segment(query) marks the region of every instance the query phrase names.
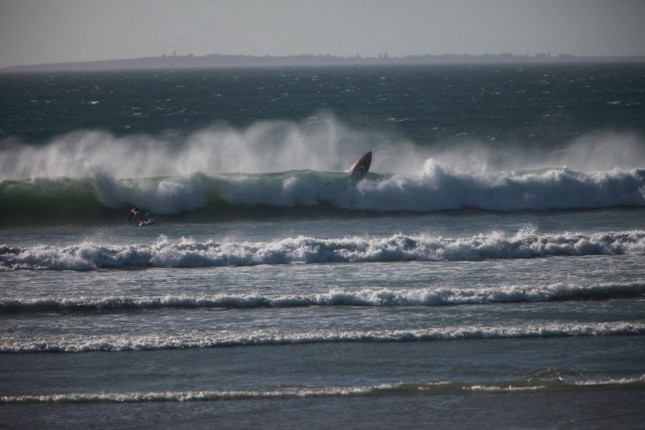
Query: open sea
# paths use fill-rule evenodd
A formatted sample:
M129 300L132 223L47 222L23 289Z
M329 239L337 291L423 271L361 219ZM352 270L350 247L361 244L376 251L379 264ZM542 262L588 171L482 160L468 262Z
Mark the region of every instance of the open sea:
M645 425L645 63L546 64L348 67L0 74L0 428L365 429L473 428L486 429L643 429ZM366 151L374 152L370 172L360 180L346 172ZM133 205L149 212L155 224L143 227L127 222Z

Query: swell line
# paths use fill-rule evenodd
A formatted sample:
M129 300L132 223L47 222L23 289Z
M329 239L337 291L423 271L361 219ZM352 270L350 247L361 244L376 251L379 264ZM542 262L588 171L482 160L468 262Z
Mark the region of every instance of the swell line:
M85 393L67 393L40 395L10 395L0 396L0 404L35 404L58 403L68 404L89 403L130 403L219 401L305 398L364 397L395 395L408 395L487 394L526 392L586 391L597 389L622 389L643 388L645 384L645 375L640 376L617 379L605 379L601 378L581 380L547 379L522 381L471 383L451 382L405 383L358 386L302 387L289 387L261 390L198 390L192 391Z
M419 342L484 339L543 338L570 337L645 335L645 323L631 322L608 322L606 323L550 323L541 325L529 324L510 326L462 326L441 328L402 330L359 330L349 331L315 330L310 332L284 333L273 330L255 330L249 333L223 333L199 332L176 335L145 335L71 336L62 338L50 337L41 337L20 340L9 338L0 339L0 353L69 353L139 351L234 347L296 345L322 343L376 343Z
M288 308L318 306L328 306L332 307L353 306L375 307L382 306L432 306L559 301L604 300L645 297L645 283L609 284L601 284L589 286L569 285L558 283L544 286L505 286L494 288L425 288L412 290L384 288L354 290L334 289L324 293L298 294L286 294L274 297L257 294L218 294L207 296L170 295L155 297L134 297L126 296L94 297L31 299L0 299L0 313L75 312L111 312L145 310L214 308L229 309Z

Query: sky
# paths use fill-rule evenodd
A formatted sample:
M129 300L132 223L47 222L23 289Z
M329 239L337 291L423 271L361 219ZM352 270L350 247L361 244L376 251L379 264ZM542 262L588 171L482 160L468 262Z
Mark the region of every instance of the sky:
M65 62L72 62L192 54L197 56L216 54L287 56L301 54L374 57L387 53L391 57L430 54L468 54L473 55L507 53L532 56L541 53L603 56L614 55L645 55L645 0L0 0L0 67Z

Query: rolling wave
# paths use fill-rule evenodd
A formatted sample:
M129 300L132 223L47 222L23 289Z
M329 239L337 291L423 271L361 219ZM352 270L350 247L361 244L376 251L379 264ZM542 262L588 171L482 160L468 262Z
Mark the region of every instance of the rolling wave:
M566 233L556 234L538 234L529 230L523 229L514 234L495 232L464 238L448 238L423 235L410 235L398 234L388 237L351 237L324 239L302 236L292 237L266 242L238 242L197 241L185 238L174 242L162 235L155 243L135 245L115 245L87 242L66 246L47 245L27 247L0 246L0 271L17 270L75 270L82 271L102 269L137 268L173 268L243 266L271 264L291 264L361 262L442 261L475 261L487 259L506 259L563 256L645 254L645 231L641 230L587 234Z
M250 333L184 333L180 335L158 334L140 335L70 336L61 338L47 337L28 339L5 339L0 345L0 353L67 353L136 351L255 346L288 345L323 343L338 343L361 342L377 343L390 342L420 342L475 339L542 338L567 337L645 335L645 323L627 322L585 323L556 323L534 324L529 323L510 326L463 326L423 329L401 330L359 330L349 331L317 330L311 332L291 333L284 333L273 330L255 330Z
M479 393L547 392L568 391L584 391L601 387L617 389L642 388L645 383L645 375L615 379L568 379L556 378L525 381L519 380L500 383L491 382L487 383L437 382L384 384L360 386L296 387L283 387L261 390L209 390L189 391L89 393L69 393L34 395L8 395L0 396L0 403L7 404L51 403L134 403L239 400L313 398L400 395L425 395Z
M504 286L496 288L425 288L411 290L407 289L385 288L353 290L333 289L326 293L288 294L273 297L257 294L219 294L198 297L169 295L157 297L138 297L118 296L97 298L93 297L33 299L0 299L0 313L68 312L126 311L133 310L211 308L233 309L282 308L317 306L363 306L367 307L386 306L430 306L559 301L594 300L604 300L645 296L645 283L634 283L632 284L604 284L588 286L557 284L542 286Z
M308 211L315 214L321 211L426 212L471 208L495 211L581 209L629 206L645 207L645 170L640 169L585 173L561 167L496 173L471 173L443 167L432 159L427 159L422 174L369 174L363 181L353 181L344 173L312 171L296 171L261 174L226 174L211 176L200 173L184 176L126 179L119 179L103 174L80 178L44 178L25 180L5 180L0 183L0 222L6 224L37 223L41 225L67 223L98 224L123 220L129 207L138 206L170 220L191 217L211 221L227 217L260 216L267 213L297 215Z

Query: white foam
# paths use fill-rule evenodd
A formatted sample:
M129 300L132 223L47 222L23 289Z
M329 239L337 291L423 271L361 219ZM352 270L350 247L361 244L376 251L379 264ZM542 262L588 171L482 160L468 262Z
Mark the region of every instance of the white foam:
M370 177L356 184L343 176L330 177L324 174L294 171L283 178L259 175L207 177L202 176L169 178L159 183L125 182L116 183L104 188L100 198L104 204L114 207L133 201L158 213L174 213L206 206L209 192L234 205L288 207L299 205L312 206L323 202L340 209L365 210L382 212L397 211L427 212L441 210L472 208L499 211L567 209L581 209L628 206L645 206L645 170L638 170L585 173L558 168L526 173L510 172L480 175L448 170L430 161L428 170L419 175L399 174Z
M557 234L537 234L531 231L521 230L514 234L495 232L464 238L448 238L425 235L407 235L399 234L387 237L349 237L325 239L303 236L291 237L268 242L220 242L209 240L200 243L189 239L174 241L161 236L155 243L135 245L111 245L87 241L68 246L0 247L0 270L22 270L31 269L54 270L94 270L99 268L244 266L264 264L289 264L343 262L416 261L468 261L488 259L502 259L544 257L560 255L574 256L597 255L645 255L645 231L606 232L590 234L565 233Z
M435 382L417 383L391 383L374 385L303 387L280 387L272 389L244 390L149 391L145 392L115 392L63 393L35 395L0 395L0 404L51 403L131 403L242 400L273 399L367 396L402 393L427 394L460 394L466 392L489 393L503 393L526 392L583 389L597 386L597 380L576 381L569 383L562 381L539 380L535 381L515 381L492 383ZM645 381L645 375L639 377L625 378L601 382L601 385L616 385L622 387L638 386Z
M159 335L146 335L66 336L62 338L48 337L35 337L31 339L4 339L0 346L0 353L68 352L73 353L99 351L109 352L198 348L209 348L239 346L278 345L318 343L440 341L462 339L533 338L592 336L637 335L645 334L645 323L616 321L600 323L556 323L536 324L528 323L511 326L461 326L438 328L406 330L362 330L347 331L317 330L310 332L283 333L270 329L260 329L247 333L233 333L228 331L221 333L204 332L184 333L180 335L167 334Z
M339 387L301 388L280 388L273 390L211 390L189 391L143 392L101 393L80 393L37 395L1 396L0 403L130 403L153 402L175 402L219 400L267 399L280 398L324 397L358 395L372 392L375 388L370 386L360 387Z
M359 290L333 288L327 292L272 295L266 295L257 293L243 294L222 294L191 296L187 295L173 295L136 297L130 296L112 296L104 297L82 296L71 298L26 298L0 299L0 311L11 312L35 312L53 310L81 311L174 308L282 308L316 306L431 306L521 302L536 302L558 300L575 300L604 299L620 297L638 297L645 294L645 283L583 285L559 284L546 285L504 285L497 287L480 287L464 288L432 287L413 289L385 288L366 288Z

